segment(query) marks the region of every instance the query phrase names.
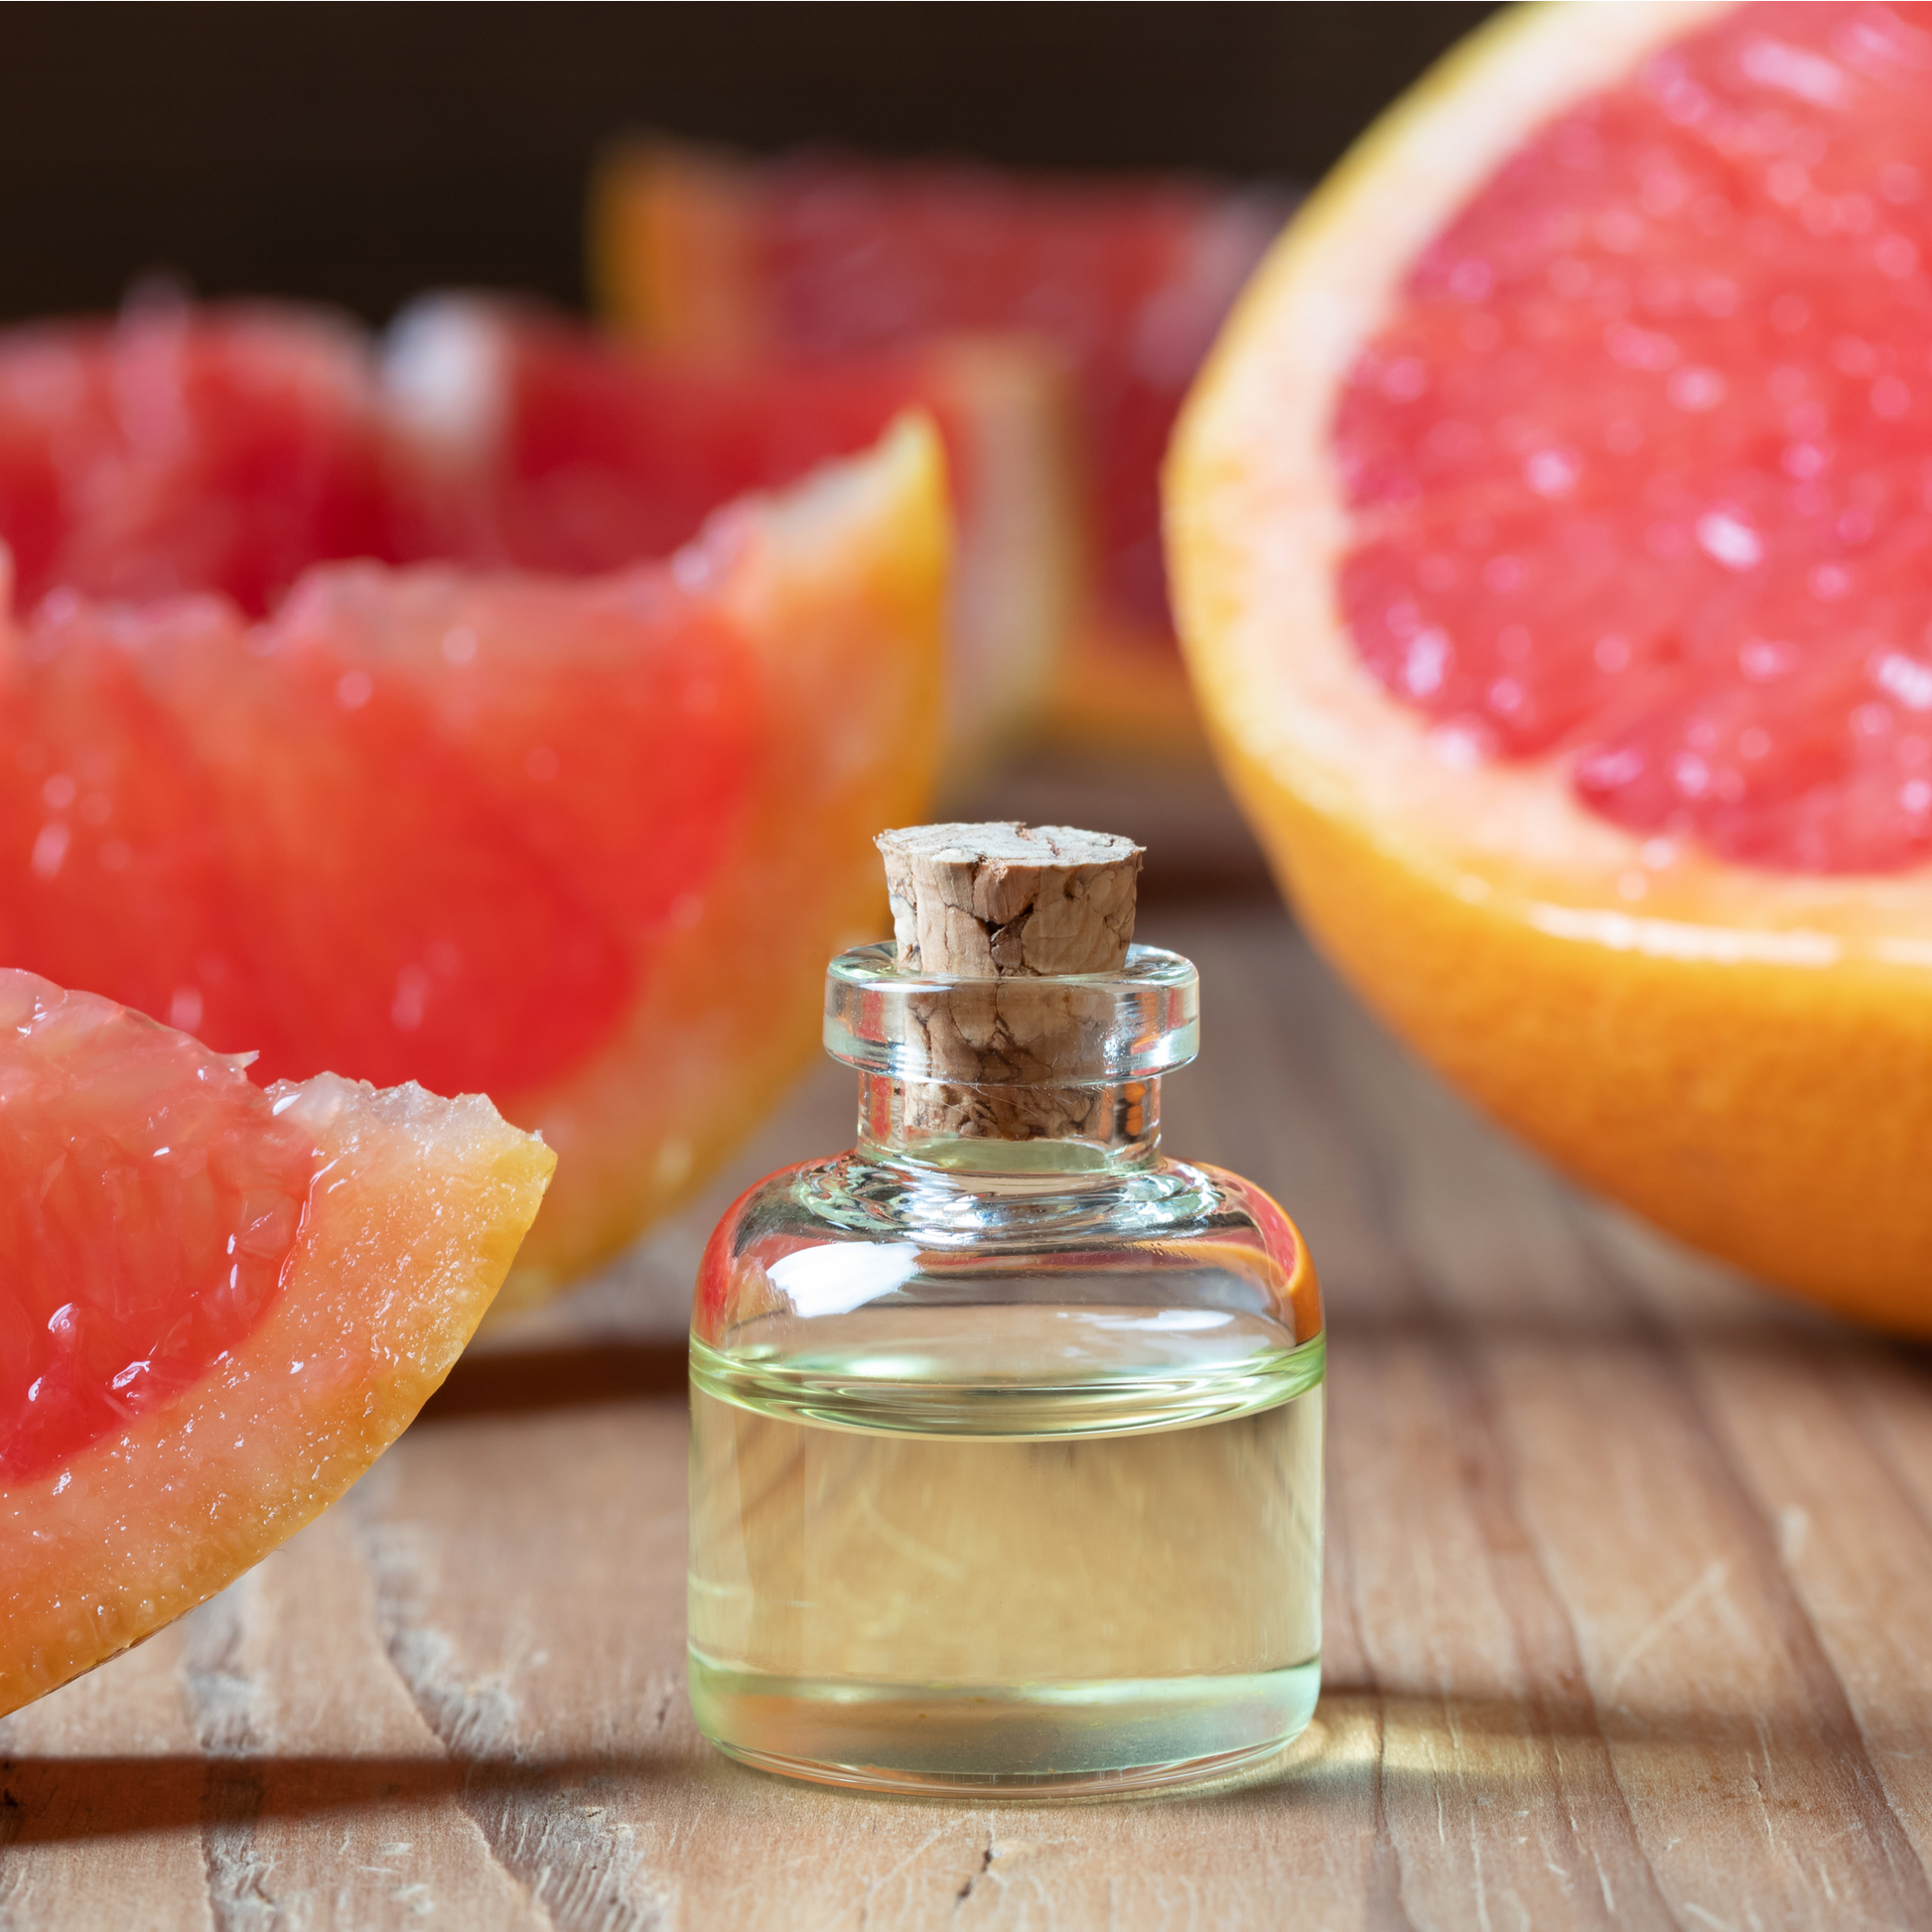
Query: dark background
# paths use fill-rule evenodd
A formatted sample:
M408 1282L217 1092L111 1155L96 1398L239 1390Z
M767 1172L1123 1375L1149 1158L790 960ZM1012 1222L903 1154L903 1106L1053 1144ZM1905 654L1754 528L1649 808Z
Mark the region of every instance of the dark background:
M0 318L111 307L139 274L171 270L204 294L246 292L327 298L380 321L417 289L448 284L518 286L581 305L583 193L592 157L611 135L644 126L763 148L829 138L884 152L968 152L1007 162L1065 167L1192 167L1311 183L1385 102L1491 8L1480 4L1214 4L585 5L545 4L8 5L0 54Z

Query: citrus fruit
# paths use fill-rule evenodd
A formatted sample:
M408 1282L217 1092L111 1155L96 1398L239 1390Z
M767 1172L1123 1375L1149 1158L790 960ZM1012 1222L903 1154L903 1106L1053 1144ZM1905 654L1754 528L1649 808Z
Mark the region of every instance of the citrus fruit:
M452 535L492 482L458 467L437 497L418 408L378 384L366 342L300 317L162 311L96 331L41 331L0 344L0 538L25 531L23 583L45 594L18 621L0 612L0 957L194 1030L220 1051L256 1051L262 1080L312 1071L489 1094L509 1119L542 1129L564 1166L504 1298L537 1296L606 1257L683 1190L761 1110L813 1041L822 956L873 918L872 829L922 806L934 757L948 533L942 464L930 427L908 418L864 454L723 510L672 557L580 574L510 567L492 545ZM77 428L21 372L66 356Z
M1190 661L1225 763L1315 937L1374 1005L1456 1083L1571 1172L1695 1243L1846 1312L1932 1332L1932 671L1926 317L1932 306L1932 26L1912 7L1673 7L1535 10L1482 31L1377 127L1307 208L1247 293L1186 411L1167 473L1171 550Z
M1281 196L1180 178L1083 180L1000 173L984 166L868 163L854 158L804 153L765 163L657 141L617 151L598 180L592 218L594 265L606 310L623 330L664 348L719 357L874 355L962 332L1018 334L1055 345L1075 376L1092 552L1090 576L1042 720L1055 736L1091 744L1174 749L1195 740L1191 702L1172 632L1160 540L1157 469L1181 397L1230 303L1287 212Z
M381 1091L327 1075L263 1090L233 1061L113 1002L0 969L0 1715L59 1686L212 1594L344 1492L414 1417L470 1338L537 1210L555 1156L477 1097L445 1101L413 1085Z
M0 538L12 553L16 595L28 607L62 587L112 600L143 601L190 591L220 591L251 616L269 611L305 566L319 558L388 554L381 486L380 405L359 332L326 314L252 305L198 310L164 299L137 303L118 321L30 325L0 333Z
M668 360L604 342L528 304L442 295L407 310L389 334L387 381L411 428L393 540L401 552L570 574L611 570L690 541L712 509L749 491L791 484L828 458L861 454L908 407L926 412L941 434L956 522L945 711L945 762L955 776L980 762L1037 708L1073 599L1077 544L1067 405L1056 365L1021 342L961 339L841 362Z

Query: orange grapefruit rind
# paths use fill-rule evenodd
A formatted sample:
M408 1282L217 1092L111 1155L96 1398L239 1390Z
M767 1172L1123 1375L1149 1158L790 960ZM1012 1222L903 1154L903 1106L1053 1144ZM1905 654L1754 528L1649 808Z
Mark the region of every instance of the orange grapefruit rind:
M556 1157L476 1095L445 1101L413 1085L381 1090L327 1075L270 1090L278 1111L314 1136L320 1154L306 1216L279 1293L256 1326L192 1386L36 1478L0 1486L0 1713L11 1711L100 1663L210 1596L344 1493L413 1419L462 1351L501 1282L541 1199Z
M595 283L596 309L629 337L679 352L741 357L773 353L759 293L755 191L734 159L688 143L645 139L622 142L607 154L594 172L587 213L587 253Z
M1779 875L1726 866L1682 843L1628 834L1576 803L1557 758L1471 766L1378 685L1354 652L1333 590L1349 527L1328 430L1338 385L1420 250L1533 126L1626 73L1643 55L1717 9L1654 5L1526 9L1480 31L1375 127L1308 206L1245 294L1185 410L1166 472L1168 538L1180 632L1217 755L1314 939L1384 1019L1464 1092L1566 1170L1691 1242L1841 1311L1900 1329L1932 1334L1932 1199L1923 1155L1932 1144L1932 875L1924 869L1885 878Z

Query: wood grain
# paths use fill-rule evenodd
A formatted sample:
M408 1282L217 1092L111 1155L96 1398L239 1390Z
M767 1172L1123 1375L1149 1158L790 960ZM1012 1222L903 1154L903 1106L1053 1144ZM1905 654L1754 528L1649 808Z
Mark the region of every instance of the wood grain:
M848 1076L816 1075L702 1204L571 1303L488 1337L414 1430L343 1503L221 1597L119 1661L0 1725L0 1929L150 1928L823 1928L1680 1927L1692 1932L1932 1923L1932 1365L1923 1351L1866 1339L1734 1282L1571 1193L1469 1117L1372 1029L1272 911L1170 907L1143 916L1143 937L1189 952L1201 966L1208 1041L1200 1067L1168 1082L1170 1144L1265 1180L1301 1219L1322 1268L1332 1319L1325 1693L1314 1728L1283 1767L1199 1797L1064 1806L897 1803L795 1788L725 1763L696 1737L681 1689L684 1413L674 1383L685 1293L709 1216L750 1174L850 1136Z

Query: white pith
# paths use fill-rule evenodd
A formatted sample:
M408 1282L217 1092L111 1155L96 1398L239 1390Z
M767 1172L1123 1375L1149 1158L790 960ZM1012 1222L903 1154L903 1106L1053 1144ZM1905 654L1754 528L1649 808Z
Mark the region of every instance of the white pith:
M1624 77L1650 51L1695 29L1728 2L1687 4L1548 5L1505 18L1442 66L1361 144L1311 203L1252 283L1197 389L1171 458L1168 499L1176 596L1197 686L1221 736L1280 787L1323 815L1358 828L1393 860L1445 889L1559 936L1671 957L1822 966L1853 958L1895 967L1932 968L1932 866L1879 877L1777 874L1728 865L1689 845L1626 833L1576 802L1564 756L1467 767L1431 741L1431 720L1393 700L1362 664L1339 612L1334 586L1351 530L1330 444L1334 401L1360 346L1386 316L1415 256L1537 125Z

